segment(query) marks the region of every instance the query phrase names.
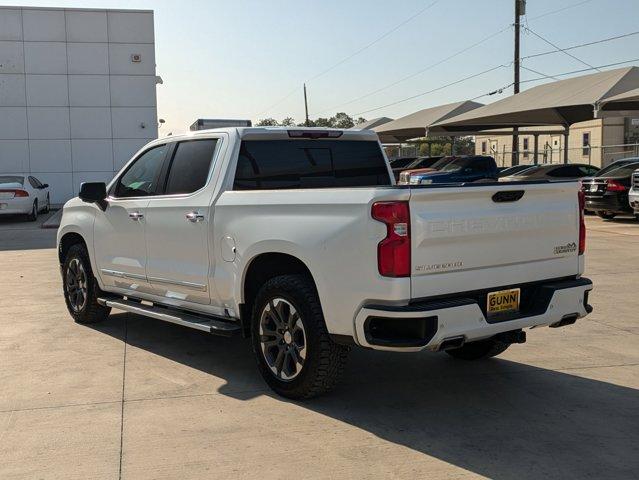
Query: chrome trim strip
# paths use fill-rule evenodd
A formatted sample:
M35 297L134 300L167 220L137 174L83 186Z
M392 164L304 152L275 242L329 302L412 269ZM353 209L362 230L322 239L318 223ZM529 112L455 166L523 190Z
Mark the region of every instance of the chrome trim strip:
M180 286L193 289L204 292L208 291L207 285L183 281L176 281L164 278L158 277L148 277L148 281L152 283L159 283Z
M137 280L142 280L146 281L147 279L145 275L128 273L113 270L105 269L100 269L101 273L105 275L119 278L123 278Z

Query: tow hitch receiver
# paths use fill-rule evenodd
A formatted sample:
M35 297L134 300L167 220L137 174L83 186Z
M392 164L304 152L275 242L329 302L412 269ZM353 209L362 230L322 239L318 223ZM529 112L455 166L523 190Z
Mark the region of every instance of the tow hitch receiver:
M512 330L514 331L509 331L501 333L496 335L494 338L504 343L511 344L522 344L526 342L526 332L519 330Z

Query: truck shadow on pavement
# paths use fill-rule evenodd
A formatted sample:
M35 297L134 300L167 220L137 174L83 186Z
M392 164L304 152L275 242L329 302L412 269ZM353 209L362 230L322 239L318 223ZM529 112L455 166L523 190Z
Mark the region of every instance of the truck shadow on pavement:
M345 377L338 389L326 396L294 404L366 431L384 440L436 458L474 473L495 479L582 478L637 478L639 467L639 390L501 359L472 363L453 360L444 354L397 354L353 349ZM126 320L127 344L224 380L226 384L214 392L242 400L265 395L282 402L289 402L273 394L258 375L248 339L212 337L203 333L133 315L114 314L106 323L91 327L122 339ZM593 370L594 375L605 375L603 367Z

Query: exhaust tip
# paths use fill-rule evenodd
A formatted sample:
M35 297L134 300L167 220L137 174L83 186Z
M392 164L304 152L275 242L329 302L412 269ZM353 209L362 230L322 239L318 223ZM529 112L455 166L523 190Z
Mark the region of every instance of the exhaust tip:
M440 344L438 350L441 351L449 349L458 348L462 346L465 342L465 336L458 336L454 337L445 338Z

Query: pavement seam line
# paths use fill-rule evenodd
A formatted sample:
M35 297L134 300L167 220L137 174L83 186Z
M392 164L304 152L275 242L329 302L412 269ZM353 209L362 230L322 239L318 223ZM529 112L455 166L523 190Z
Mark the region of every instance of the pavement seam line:
M124 341L123 364L122 381L121 404L121 413L120 436L119 466L119 473L118 478L121 480L122 478L122 468L123 446L123 429L124 415L125 393L126 366L128 325L129 314L127 314L124 319L124 336L123 341Z

